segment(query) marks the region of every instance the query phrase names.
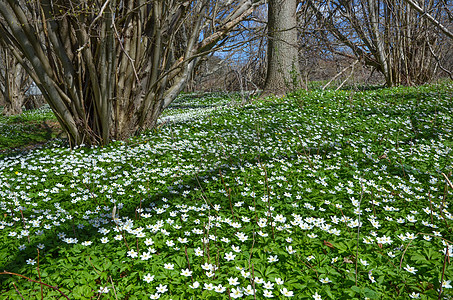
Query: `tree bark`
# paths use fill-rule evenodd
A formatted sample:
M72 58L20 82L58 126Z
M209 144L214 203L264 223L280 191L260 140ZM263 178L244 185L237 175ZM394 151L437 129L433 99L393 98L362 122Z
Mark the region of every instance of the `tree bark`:
M10 54L7 49L2 49L2 63L3 69L0 75L1 82L1 92L5 103L4 108L2 112L3 115L8 116L20 114L22 113L22 106L25 100L24 89L25 78L23 69L16 59L12 56Z
M283 95L292 90L299 88L301 87L297 41L297 20L296 16L297 0L270 0L268 3L268 33L267 56L267 71L264 90L264 94L270 94Z

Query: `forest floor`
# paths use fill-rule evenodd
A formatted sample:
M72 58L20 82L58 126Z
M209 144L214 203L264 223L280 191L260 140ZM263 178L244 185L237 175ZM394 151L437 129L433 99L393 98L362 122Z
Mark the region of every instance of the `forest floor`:
M103 147L70 149L59 133L51 112L45 108L16 117L0 119L4 153L0 155L0 299L7 299L287 299L453 299L453 265L453 189L451 185L453 166L453 83L437 85L356 91L301 91L280 99L269 98L242 105L236 96L221 94L197 95L185 94L178 98L164 114L158 127L128 141L118 141ZM30 133L30 138L18 138L22 129Z

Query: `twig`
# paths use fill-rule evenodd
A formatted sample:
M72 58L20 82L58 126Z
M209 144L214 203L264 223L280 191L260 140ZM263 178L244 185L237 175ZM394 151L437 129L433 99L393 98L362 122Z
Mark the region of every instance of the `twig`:
M25 229L26 227L24 216L22 210L20 210L20 212L24 226ZM30 244L30 238L29 234L27 235L28 241Z
M357 287L358 273L358 254L359 246L360 228L360 210L361 204L363 197L363 186L362 182L360 182L361 186L361 194L359 204L358 224L357 235L356 253L355 270L355 284Z
M230 206L231 214L232 212L232 217L235 218L234 211L232 206L231 195L231 190L232 189L228 190L223 178L223 176L220 169L219 168L219 173L221 180L221 181L224 186L225 191L228 195L229 202Z
M11 272L5 271L2 272L0 272L0 275L4 274L7 275L13 275L21 277L28 280L29 281L41 284L53 289L57 291L64 297L69 300L71 299L65 294L56 286L52 286L48 284L44 283L40 281L34 280L30 278L23 275Z
M24 299L22 295L18 289L17 288L15 284L14 283L13 281L13 285L16 291L20 296L22 299L23 300L24 300Z
M255 243L255 234L256 234L254 230L253 235L253 239L252 246L250 252L249 260L248 263L250 267L250 265L253 252L253 250Z
M443 267L442 272L440 288L438 298L438 300L442 299L441 298L441 297L443 290L442 288L444 279L445 269L447 258L449 255L449 251L448 244L447 242L446 249L444 259Z
M407 250L410 245L416 238L420 233L417 233L414 239L411 240L406 246L403 252L400 262L399 268L401 269L404 256Z
M359 60L357 60L350 66L351 68L351 72L348 76L335 90L336 91L337 91L350 79L354 72L354 68L355 64L359 62Z
M135 60L133 60L124 48L124 46L121 40L121 38L117 29L114 20L112 23L115 34L118 40L120 46L125 56L130 60L133 72L137 81L138 85L142 85L141 84L135 65Z
M185 254L188 265L189 272L190 271L191 271L190 263L189 260L187 250L187 246L185 246ZM190 275L192 283L192 284L194 283L193 278L193 277L194 276Z
M93 20L90 24L87 31L88 33L90 32L92 27L97 20L100 19L103 13L110 1L111 0L107 0L103 5L99 13ZM89 42L89 38L81 47L76 50L78 52L82 51L88 44Z
M92 263L91 261L91 257L89 255L89 262L93 268L97 273L98 275L102 275L101 274L95 267Z
M37 260L38 265L37 266L37 270L39 278L39 281L42 281L40 271L39 264L40 266L40 255L39 248L37 248L38 255ZM41 298L42 300L44 299L43 294L43 286L44 285L40 284L41 292Z
M115 296L116 300L118 300L117 293L116 295L116 290L111 276L109 276L109 278L111 282Z
M360 60L357 60L353 62L353 63L342 70L331 79L327 84L322 87L322 90L325 90L327 87L328 86L337 78L351 67L353 68L359 61Z
M198 176L198 172L195 176L196 179L199 186L201 190L201 196L205 202L208 208L209 206L212 207L215 211L214 207L210 201L208 199L205 193L203 188L200 183ZM209 203L207 202L209 201ZM220 170L219 171L220 173Z
M442 173L441 173L444 177L448 183L451 188L453 189L453 185L449 179L448 178L446 174Z
M256 296L255 281L254 270L254 266L252 263L251 267L252 271L251 276L252 285L254 293L254 300L256 300Z

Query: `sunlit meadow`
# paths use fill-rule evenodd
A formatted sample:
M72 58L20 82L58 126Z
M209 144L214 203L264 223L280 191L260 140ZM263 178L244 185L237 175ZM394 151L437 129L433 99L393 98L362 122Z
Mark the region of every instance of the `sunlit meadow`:
M3 153L0 160L0 299L374 299L453 299L452 190L446 178L452 179L453 117L453 85L440 86L382 89L367 91L322 91L296 93L285 98L260 100L241 107L239 99L224 95L182 95L165 114L157 129L125 142L115 142L106 147L69 149L62 140L51 140L46 146L29 151Z

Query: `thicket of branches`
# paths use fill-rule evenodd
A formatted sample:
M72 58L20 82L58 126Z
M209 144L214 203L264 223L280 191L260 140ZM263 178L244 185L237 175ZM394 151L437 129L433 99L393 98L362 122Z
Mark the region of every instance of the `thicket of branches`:
M162 111L169 105L184 88L197 60L224 42L230 32L253 11L257 1L246 0L216 1L203 0L195 1L167 0L152 1L146 0L123 0L89 1L61 0L25 1L8 0L0 2L0 42L22 66L38 86L67 134L71 144L106 144L112 139L124 139L144 129L153 127Z

